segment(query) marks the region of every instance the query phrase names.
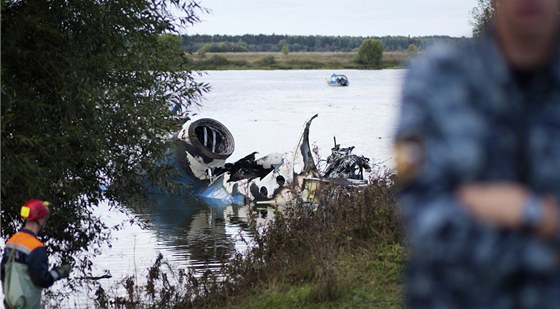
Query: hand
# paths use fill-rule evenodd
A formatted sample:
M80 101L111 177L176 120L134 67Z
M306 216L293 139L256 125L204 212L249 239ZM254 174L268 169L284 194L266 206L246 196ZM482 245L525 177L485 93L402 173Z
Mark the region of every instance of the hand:
M59 279L67 278L69 275L71 270L71 266L69 264L65 264L55 268L55 270L59 275Z
M483 222L499 227L515 229L521 228L523 224L523 209L530 194L529 188L513 183L498 182L494 183L480 183L464 185L457 190L456 195L459 201L473 216ZM537 228L537 233L546 238L556 238L560 227L558 202L553 195L547 194L543 196L543 214Z
M479 183L464 185L457 190L457 196L462 205L476 218L489 224L505 228L520 228L522 224L522 217L523 207L530 193L527 188L518 184L505 182L496 182L494 183Z

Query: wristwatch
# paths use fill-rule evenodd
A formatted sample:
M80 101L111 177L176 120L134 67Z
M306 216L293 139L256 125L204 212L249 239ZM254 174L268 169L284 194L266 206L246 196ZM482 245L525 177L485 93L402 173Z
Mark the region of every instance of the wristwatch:
M541 222L543 216L544 208L543 201L536 193L531 193L525 202L523 206L522 215L522 224L523 228L530 230L536 230Z

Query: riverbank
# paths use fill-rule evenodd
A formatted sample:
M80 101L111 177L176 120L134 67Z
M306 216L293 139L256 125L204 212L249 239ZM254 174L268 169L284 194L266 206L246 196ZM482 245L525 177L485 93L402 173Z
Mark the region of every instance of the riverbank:
M300 308L400 308L404 306L402 271L405 260L405 252L402 242L402 228L395 205L396 190L390 175L374 181L365 191L356 194L339 187L324 188L320 193L322 197L317 209L309 210L302 204L289 211L269 228L262 238L257 238L257 245L251 253L247 266L232 265L239 273L242 285L239 294L214 307L235 309Z
M402 68L410 58L411 54L405 51L398 51L394 52L384 52L380 67L367 66L356 62L357 52L303 52L283 54L284 53L262 52L215 53L194 53L187 56L188 62L187 67L192 70L268 70L277 69L281 70L300 69L310 70L315 69L375 69Z
M115 297L101 290L97 291L96 308L110 308L116 306L140 308L227 308L231 309L252 308L403 308L403 285L402 274L405 257L405 251L402 242L402 229L395 205L395 189L391 175L376 180L362 192L355 192L346 188L334 187L322 188L320 206L316 207L299 203L277 211L273 221L262 230L255 226L251 249L244 253L239 253L225 262L219 273L207 272L201 275L188 272L174 273L166 270L165 259L161 256L149 271L148 282L145 286L134 286L134 277L124 280L128 296ZM258 216L259 212L256 208L254 215Z

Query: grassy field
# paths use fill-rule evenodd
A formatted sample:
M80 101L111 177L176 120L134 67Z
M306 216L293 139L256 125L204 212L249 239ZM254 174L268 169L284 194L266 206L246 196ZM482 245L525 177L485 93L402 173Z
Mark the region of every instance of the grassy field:
M400 51L398 52L384 52L382 62L379 66L367 66L356 62L357 52L351 52L347 53L339 52L312 52L290 53L287 55L280 53L264 52L260 53L253 52L241 53L197 53L189 55L188 68L196 70L223 70L234 69L238 70L247 69L312 69L373 69L396 68L401 67L406 63L410 56L408 52Z

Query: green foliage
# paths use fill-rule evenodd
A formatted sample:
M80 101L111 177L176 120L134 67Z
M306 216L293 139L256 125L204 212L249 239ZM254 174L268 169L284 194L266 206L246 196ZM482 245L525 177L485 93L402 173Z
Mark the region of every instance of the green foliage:
M195 73L180 68L184 60L178 37L163 33L173 33L180 24L186 26L197 21L198 3L178 0L160 1L142 0L120 1L15 1L3 1L1 14L2 56L1 107L1 233L4 238L15 231L19 223L19 207L30 198L50 200L52 213L46 233L49 239L48 248L60 258L72 261L73 253L94 248L107 238L108 230L102 219L93 215L93 210L100 199L116 200L122 194L143 190L136 180L140 170L154 179L159 179L168 174L167 169L152 169L152 162L160 157L166 146L168 133L177 129L171 118L170 106L179 105L186 109L207 89L207 85L195 82ZM182 11L185 17L173 22L170 12L175 7ZM91 268L91 263L83 259L84 272ZM108 191L99 190L111 186Z
M413 44L409 44L408 49L407 47L407 52L412 55L417 53L417 49L416 45Z
M472 18L471 24L473 25L473 37L479 37L484 33L491 21L495 8L491 0L477 0L477 4L471 12Z
M381 41L373 39L368 39L363 41L359 49L356 61L361 64L374 67L378 67L380 66L383 53L383 47Z
M286 57L288 56L289 52L289 48L287 43L284 43L282 47L282 51L281 49L283 55Z
M197 50L198 53L215 52L213 53L234 52L247 52L248 50L246 44L242 43L237 43L221 42L219 43L209 43L205 44Z
M365 37L339 36L310 36L278 35L274 34L268 35L261 34L257 35L246 34L246 35L188 35L183 36L183 47L186 52L237 52L282 52L283 45L288 43L290 52L352 52L358 49L361 43L366 39L375 39L380 40L386 51L401 51L406 50L409 44L414 44L420 49L424 49L435 44L455 44L469 39L444 36L423 36L419 37L401 36ZM228 50L221 48L230 46Z
M160 59L161 63L157 64L163 69L172 70L183 70L185 65L189 63L185 53L182 48L182 37L178 35L169 33L166 33L159 36L158 41L158 47L157 45L158 52L169 56L164 58Z
M259 61L259 63L260 65L269 66L275 65L276 64L276 60L274 56L267 56L263 58Z
M216 66L225 65L229 64L229 60L226 58L222 56L218 55L213 55L210 59L206 60L206 62L205 63L212 66Z
M328 69L332 70L343 69L371 69L402 68L411 55L405 51L399 52L384 52L383 55L381 65L377 67L369 67L356 63L356 58L357 52L339 53L290 53L288 58L279 53L240 53L196 54L189 58L188 68L199 70L262 70L277 69L281 70L304 69ZM273 57L275 64L270 60L263 61L266 57L270 58ZM216 56L221 58L211 59Z

